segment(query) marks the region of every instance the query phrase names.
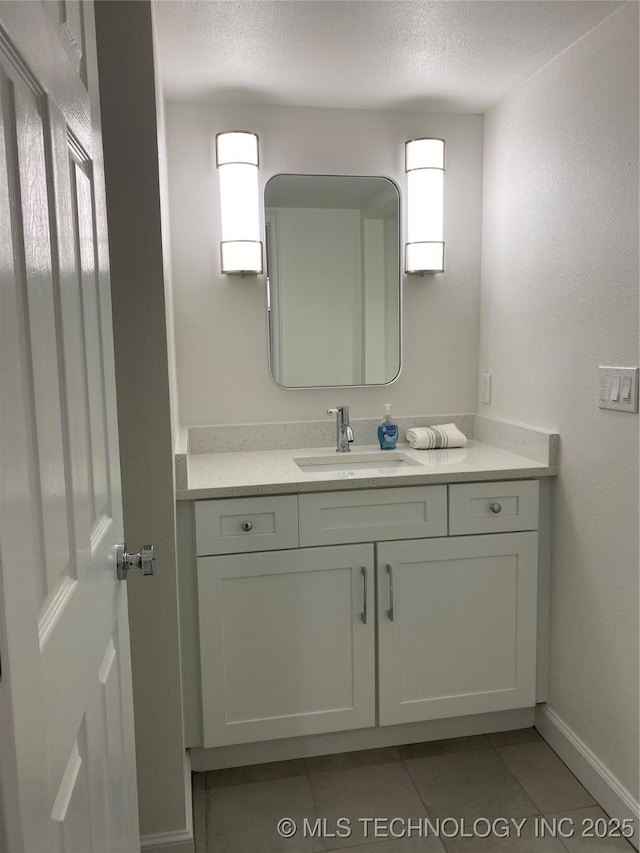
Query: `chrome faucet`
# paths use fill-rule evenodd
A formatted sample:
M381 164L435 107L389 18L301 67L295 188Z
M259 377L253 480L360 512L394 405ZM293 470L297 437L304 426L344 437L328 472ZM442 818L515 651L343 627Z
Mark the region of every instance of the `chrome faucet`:
M349 423L349 406L340 406L335 408L331 408L327 410L327 414L332 415L336 415L336 439L337 443L336 452L350 452L350 443L354 442L354 437L352 429Z

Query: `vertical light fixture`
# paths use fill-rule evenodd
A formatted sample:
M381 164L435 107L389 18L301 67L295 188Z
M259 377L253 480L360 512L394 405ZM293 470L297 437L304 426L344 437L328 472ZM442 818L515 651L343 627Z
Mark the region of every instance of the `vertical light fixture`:
M445 143L442 139L422 138L408 141L405 145L405 170L407 174L407 243L405 247L405 273L431 273L444 272L443 200L444 178L444 159Z
M218 133L215 140L216 164L219 171L222 240L221 241L221 270L223 274L258 274L263 272L262 243L260 239L258 179L259 156L258 151L258 136L253 133L241 131Z

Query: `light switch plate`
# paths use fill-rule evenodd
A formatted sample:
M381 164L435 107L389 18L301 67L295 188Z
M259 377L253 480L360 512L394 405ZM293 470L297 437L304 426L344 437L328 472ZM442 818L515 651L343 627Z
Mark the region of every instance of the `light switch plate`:
M491 374L480 374L480 402L487 405L491 403Z
M612 367L599 366L599 375L598 404L600 408L636 413L638 412L638 368Z

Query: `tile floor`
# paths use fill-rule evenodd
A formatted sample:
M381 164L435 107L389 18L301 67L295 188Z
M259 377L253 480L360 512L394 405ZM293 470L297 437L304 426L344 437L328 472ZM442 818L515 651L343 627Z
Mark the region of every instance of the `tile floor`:
M321 853L328 850L355 853L582 853L630 853L633 849L623 838L581 838L583 829L606 829L606 816L593 799L533 728L515 731L311 758L194 774L194 827L197 853ZM285 816L295 822L298 831L290 838L280 837L275 826ZM562 832L553 833L554 820Z

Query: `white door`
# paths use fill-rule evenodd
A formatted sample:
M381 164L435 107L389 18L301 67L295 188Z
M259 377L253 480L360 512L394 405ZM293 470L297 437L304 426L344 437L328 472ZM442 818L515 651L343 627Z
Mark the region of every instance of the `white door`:
M126 585L116 580L115 553L123 534L104 191L92 5L68 1L0 3L0 647L2 671L0 686L1 743L0 848L16 853L79 853L139 850Z
M535 705L537 597L537 533L525 532L379 543L378 548L379 712L381 726L526 707Z

